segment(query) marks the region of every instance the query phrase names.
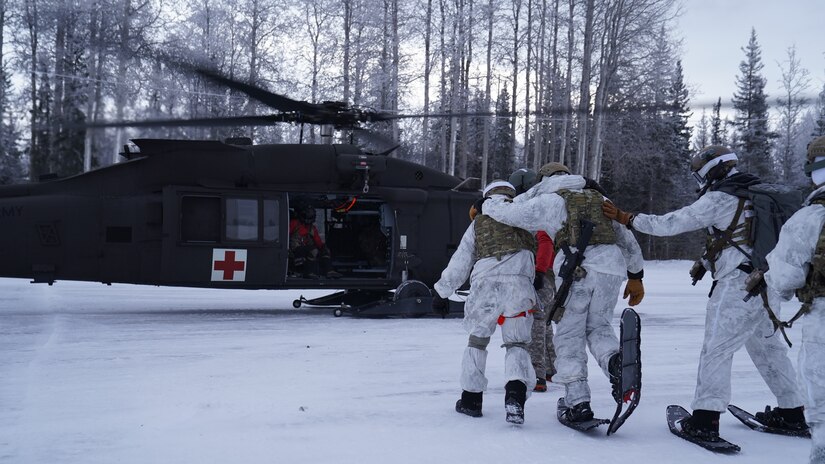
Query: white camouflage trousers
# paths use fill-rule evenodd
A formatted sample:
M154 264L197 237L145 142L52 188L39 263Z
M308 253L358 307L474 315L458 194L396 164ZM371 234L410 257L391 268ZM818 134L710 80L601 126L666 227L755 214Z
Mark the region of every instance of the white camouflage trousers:
M779 408L792 408L800 406L802 402L793 366L787 355L787 347L779 331L772 335L773 327L764 308L762 299L757 296L744 303L746 274L737 269L726 278L718 281L707 306L703 346L700 356L695 397L691 408L722 412L726 410L731 398L731 368L734 353L744 345L750 357L763 379L777 399ZM771 306L778 315L779 302L772 298Z
M812 444L810 460L811 464L825 464L825 299L816 299L814 309L800 321L802 326L802 341L798 361L800 382L803 388L806 420L811 427L812 435Z
M500 314L506 316L501 327L502 345L506 348L505 359L505 383L511 380L519 380L526 384L528 393L532 391L536 383L536 376L527 347L531 339L531 330L533 323L533 314L528 312L533 308L513 308L513 302L521 300L516 296L526 294L535 295L531 280L523 277L499 277L473 283L468 300L470 311L465 304L465 317L463 323L470 335L468 345L464 350L460 380L461 389L470 392L484 392L487 388L486 367L487 351L486 347L496 330ZM513 317L522 312L526 312L523 316Z
M609 357L618 352L618 339L611 324L618 294L623 278L619 276L600 273L590 270L584 278L572 284L563 316L556 326L554 341L556 354L554 383L565 385L565 400L568 407L586 401L590 401L590 390L587 380L587 354L585 350L586 345L607 377ZM557 287L561 285L561 279L556 278Z

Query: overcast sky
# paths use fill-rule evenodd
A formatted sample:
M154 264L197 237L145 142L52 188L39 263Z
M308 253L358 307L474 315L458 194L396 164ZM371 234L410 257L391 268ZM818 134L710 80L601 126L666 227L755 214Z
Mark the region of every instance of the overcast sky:
M684 40L684 55L683 63L686 79L693 88L692 106L697 113L701 113L701 105L711 105L718 97L722 97L723 105L728 104L734 92L739 63L744 59L744 53L741 49L748 44L751 28L755 28L758 42L762 50L763 72L767 80L766 91L770 98L770 105L775 107L775 98L780 95L781 73L778 63L787 60L787 48L795 44L802 66L809 70L811 78L811 87L807 94L814 96L818 94L825 80L825 0L683 0L684 13L679 20L679 31Z

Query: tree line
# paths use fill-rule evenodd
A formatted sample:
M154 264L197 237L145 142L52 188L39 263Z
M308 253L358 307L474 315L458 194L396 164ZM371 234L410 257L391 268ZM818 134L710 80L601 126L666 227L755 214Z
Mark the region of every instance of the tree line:
M754 30L746 46L732 103L734 119L721 117L730 97L721 95L709 115L704 108L696 128L690 126L690 90L684 79L679 39L671 32L680 12L677 0L242 0L229 4L212 0L185 0L170 6L157 0L0 0L0 184L34 180L47 173L69 175L115 162L129 137L202 138L251 137L257 143L319 143L317 128L282 125L267 127L185 127L82 129L82 124L102 121L216 117L267 113L264 105L176 67L168 58L209 67L228 77L257 85L291 98L313 102L331 101L418 116L370 127L401 144L395 155L462 177L501 178L520 166L536 168L548 161L564 162L575 172L600 180L617 202L635 210L660 213L682 206L694 198L687 165L692 148L718 142L738 149L744 168L764 177L803 186L806 180L799 176L805 144L813 135L825 132L825 88L815 102L806 101L811 79L791 47L783 65L782 92L775 102L780 121L771 125L761 53ZM686 239L643 238L647 258L687 257L695 252ZM445 118L435 115L491 113L495 115Z

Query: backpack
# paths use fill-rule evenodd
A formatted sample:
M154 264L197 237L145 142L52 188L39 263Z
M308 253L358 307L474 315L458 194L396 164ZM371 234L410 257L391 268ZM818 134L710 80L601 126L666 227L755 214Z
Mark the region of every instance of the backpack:
M741 199L750 200L753 210L748 243L753 249L751 264L757 269L768 270L766 255L771 252L777 243L782 226L796 211L800 209L804 200L800 191L785 185L759 182L758 178L745 174L737 174L722 182L715 190L731 194Z

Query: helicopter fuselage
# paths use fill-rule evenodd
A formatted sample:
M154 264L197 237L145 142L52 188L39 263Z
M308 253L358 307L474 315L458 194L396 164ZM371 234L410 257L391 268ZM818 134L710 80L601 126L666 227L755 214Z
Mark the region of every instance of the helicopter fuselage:
M259 289L310 288L389 290L407 279L416 279L430 286L437 280L469 223L468 209L479 196L478 191L457 189L460 179L417 164L393 158L366 154L352 145L232 145L214 141L178 141L145 139L134 141L141 152L126 154L129 160L72 177L36 183L0 187L0 276L26 278L51 284L58 279L174 286ZM307 277L292 270L289 225L295 218L295 203L309 204L318 212L315 224L331 256L331 266L341 278Z

